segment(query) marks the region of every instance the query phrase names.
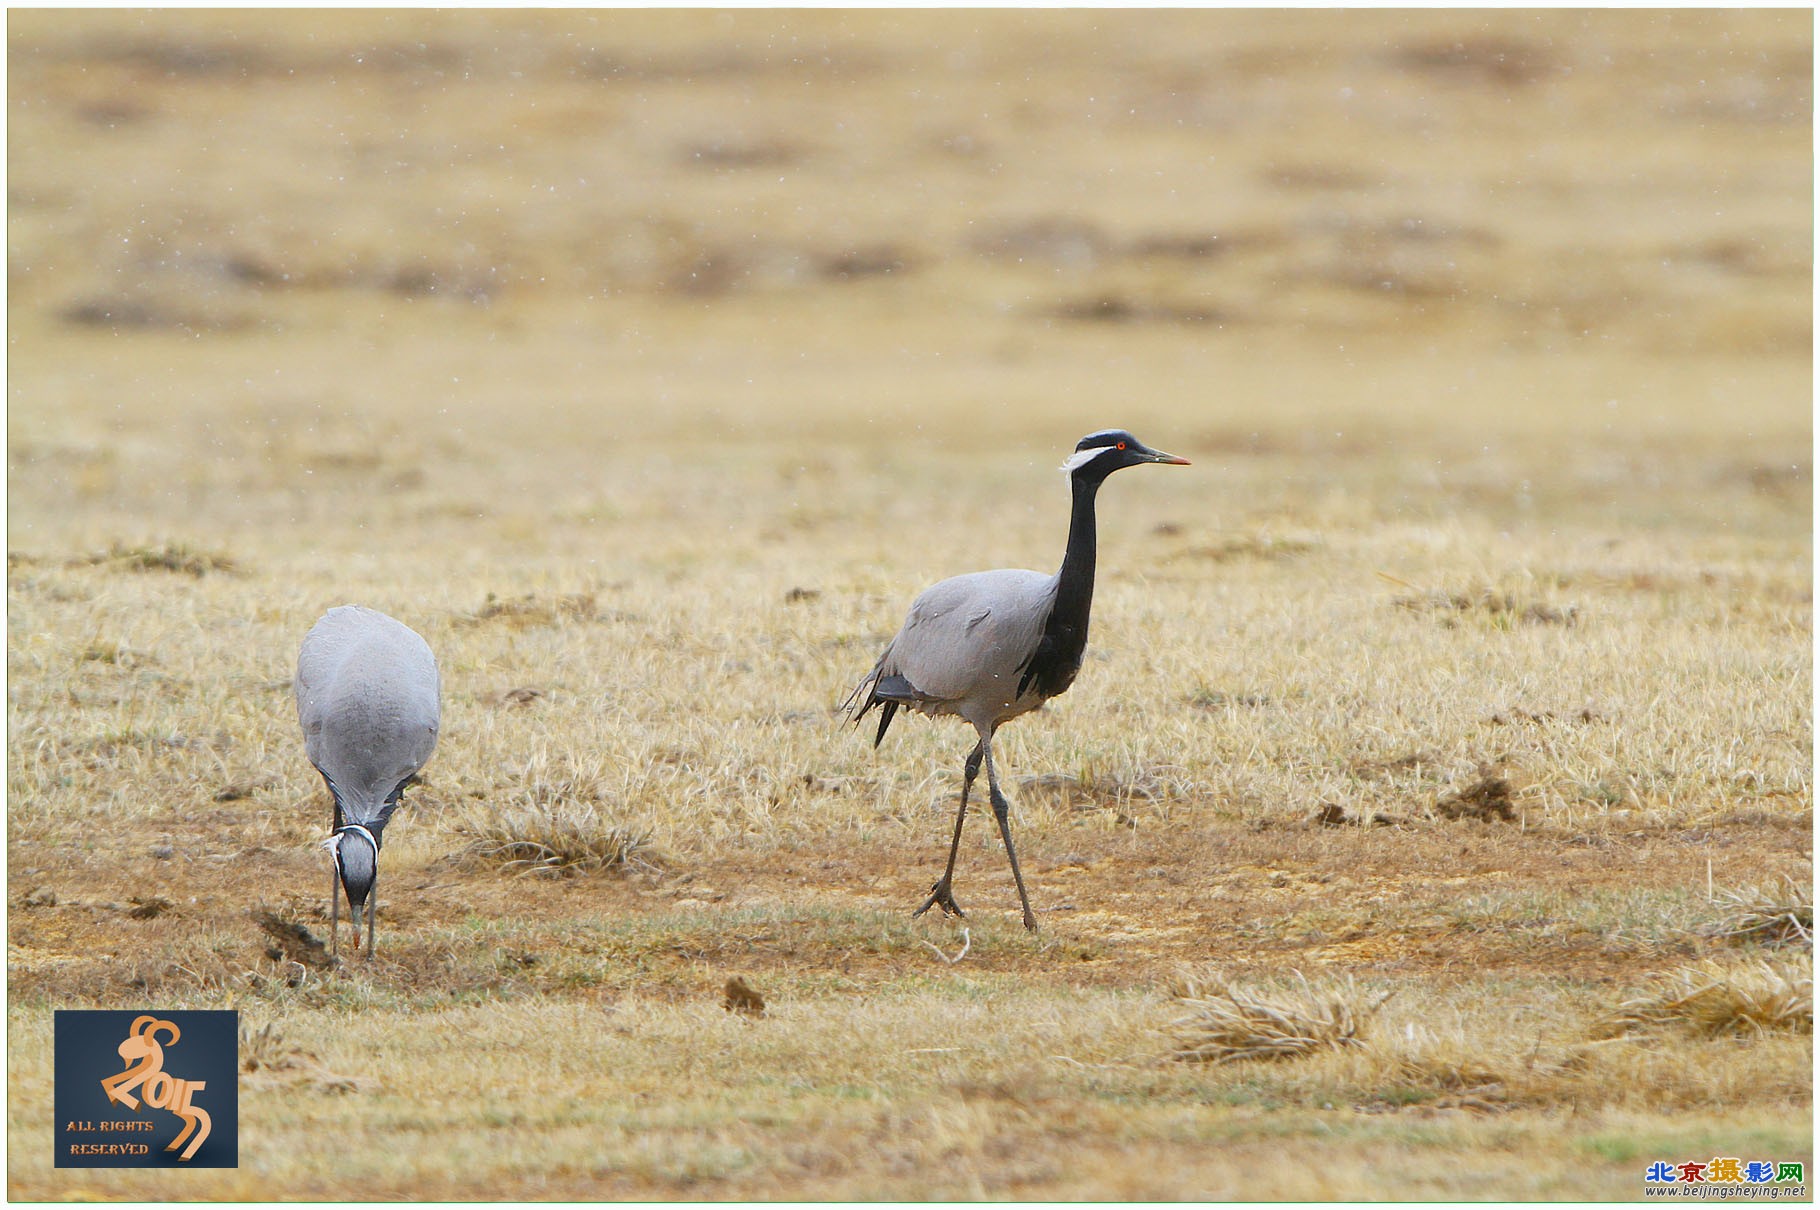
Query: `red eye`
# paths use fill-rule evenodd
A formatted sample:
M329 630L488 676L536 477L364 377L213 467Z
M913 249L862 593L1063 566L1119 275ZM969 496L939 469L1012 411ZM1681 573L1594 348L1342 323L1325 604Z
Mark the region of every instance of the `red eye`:
M1118 441L1116 448L1120 450L1123 450L1127 448L1127 443L1123 441Z

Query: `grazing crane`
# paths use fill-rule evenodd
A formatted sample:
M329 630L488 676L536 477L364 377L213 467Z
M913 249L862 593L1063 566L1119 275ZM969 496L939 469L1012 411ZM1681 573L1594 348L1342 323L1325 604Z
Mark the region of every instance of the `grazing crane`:
M361 909L366 909L366 956L371 960L374 944L377 860L384 830L408 782L429 759L437 743L440 713L440 685L437 665L428 644L410 628L381 612L348 604L328 610L311 628L301 646L295 680L295 693L309 759L325 779L334 801L334 831L323 847L332 855L331 935L338 958L339 908L336 881L344 888L353 918L355 947L359 950Z
M1025 928L1037 929L1009 830L1008 804L1001 791L991 751L995 729L1067 690L1079 670L1087 639L1096 561L1095 497L1106 476L1125 467L1154 463L1188 465L1187 460L1150 449L1125 430L1105 430L1083 437L1062 468L1072 484L1072 511L1065 555L1057 575L1007 569L961 575L937 583L914 599L902 628L844 704L856 725L873 707L882 707L875 745L880 744L900 707L933 716L956 714L975 728L979 740L965 761L963 787L946 869L915 916L938 904L946 914L964 915L952 896L951 884L971 787L984 761L991 801L1021 901Z

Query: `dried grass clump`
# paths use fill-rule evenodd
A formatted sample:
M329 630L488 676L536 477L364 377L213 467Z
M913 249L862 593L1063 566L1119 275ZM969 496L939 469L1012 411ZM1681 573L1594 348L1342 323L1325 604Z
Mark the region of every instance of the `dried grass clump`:
M359 1080L328 1071L315 1055L287 1041L275 1028L275 1023L268 1023L257 1032L243 1024L239 1034L240 1067L245 1085L256 1088L296 1085L309 1086L321 1091L341 1093L359 1091Z
M1709 1038L1753 1035L1779 1031L1811 1034L1813 1027L1813 988L1811 958L1804 964L1762 961L1729 968L1713 962L1681 969L1662 978L1656 988L1625 1001L1595 1027L1597 1037L1619 1037L1673 1031Z
M471 808L456 829L472 837L466 854L507 869L548 877L577 875L636 865L654 869L659 862L648 832L614 824L603 818L597 805L568 782L531 788L532 801L507 806L497 811Z
M1227 536L1216 542L1187 549L1176 553L1173 558L1199 558L1221 563L1243 560L1276 561L1288 560L1315 550L1317 545L1312 539L1296 537L1281 537L1269 534L1245 534Z
M596 598L592 593L570 594L542 601L534 594L507 600L500 599L496 594L489 592L483 605L471 614L458 615L454 620L457 626L468 627L494 622L502 623L516 629L553 626L566 620L584 622L595 621L598 617Z
M287 1069L295 1066L302 1055L300 1049L287 1043L276 1030L273 1023L268 1023L256 1032L243 1023L239 1032L239 1045L241 1072L248 1073L264 1070Z
M1559 606L1542 600L1531 600L1515 592L1487 587L1452 593L1440 590L1419 591L1393 599L1394 606L1413 612L1438 615L1444 625L1456 626L1461 615L1479 615L1500 626L1515 624L1575 626L1579 620L1578 605Z
M724 988L723 1006L726 1011L738 1013L750 1017L756 1018L765 1016L766 1004L763 995L753 988L742 977L734 976L728 979Z
M325 969L336 965L325 942L312 934L309 929L299 922L292 920L269 908L258 908L252 914L252 918L273 940L266 950L267 956L274 961L294 962L306 967Z
M1394 1082L1380 1097L1380 1104L1418 1103L1433 1109L1457 1109L1485 1113L1504 1111L1523 1101L1523 1097L1514 1093L1511 1071L1480 1058L1462 1058L1422 1054L1397 1056L1392 1060L1389 1071ZM1413 1092L1422 1093L1421 1098L1409 1096Z
M1394 1040L1383 1045L1383 1085L1372 1108L1400 1108L1417 1105L1434 1110L1462 1110L1480 1113L1504 1112L1518 1107L1564 1103L1584 1096L1583 1077L1590 1058L1584 1046L1566 1046L1508 1035L1439 1028L1413 1021L1406 1023Z
M1811 949L1813 924L1812 907L1813 892L1811 884L1784 874L1768 884L1754 885L1720 893L1714 898L1721 916L1703 930L1707 935L1735 942L1754 942L1771 945L1804 944Z
M1164 772L1141 769L1129 774L1101 771L1091 766L1084 766L1078 776L1056 772L1019 778L1019 789L1030 798L1053 797L1063 805L1081 809L1124 806L1166 800L1172 796L1172 788Z
M1450 820L1469 818L1487 822L1517 822L1519 818L1512 797L1512 786L1509 778L1496 772L1487 772L1469 788L1445 792L1438 797L1435 806L1436 813Z
M227 556L193 549L179 543L168 543L161 547L129 547L119 544L114 545L108 553L92 556L86 561L92 565L107 565L135 571L171 571L200 578L211 572L233 573L238 570L235 560Z
M1191 1011L1170 1024L1176 1040L1171 1056L1182 1061L1224 1064L1250 1059L1287 1059L1323 1050L1366 1046L1358 1035L1361 1027L1389 997L1388 993L1367 1006L1357 1007L1361 995L1350 978L1333 990L1316 991L1299 971L1294 973L1300 988L1273 993L1242 988L1231 980L1217 976L1205 990L1191 978L1179 981L1174 993Z

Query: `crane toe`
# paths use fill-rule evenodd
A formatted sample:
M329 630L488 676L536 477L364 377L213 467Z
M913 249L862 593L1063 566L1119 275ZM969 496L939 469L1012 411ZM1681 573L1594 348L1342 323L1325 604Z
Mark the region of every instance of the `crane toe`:
M941 906L945 916L965 917L965 913L954 900L948 879L941 879L934 885L930 894L921 906L912 913L913 919L922 916L931 906Z

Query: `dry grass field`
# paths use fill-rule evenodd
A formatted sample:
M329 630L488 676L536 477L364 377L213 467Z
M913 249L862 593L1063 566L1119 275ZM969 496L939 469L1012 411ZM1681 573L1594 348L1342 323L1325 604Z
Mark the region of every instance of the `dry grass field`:
M1635 1199L1654 1159L1812 1159L1812 14L1807 12L122 12L13 10L8 23L8 1191L13 1198ZM998 745L1041 933L1025 934L1001 846L976 813L955 878L966 920L908 917L940 870L969 731L905 718L878 752L835 712L923 586L963 570L1058 563L1068 498L1056 468L1082 433L1110 424L1195 461L1107 484L1093 644L1076 686ZM326 934L328 794L305 758L288 683L301 635L324 608L353 600L391 612L429 639L444 673L442 745L385 838L377 959L326 969L259 921ZM73 1007L238 1008L244 1026L240 1169L174 1173L52 1169L51 1014Z

